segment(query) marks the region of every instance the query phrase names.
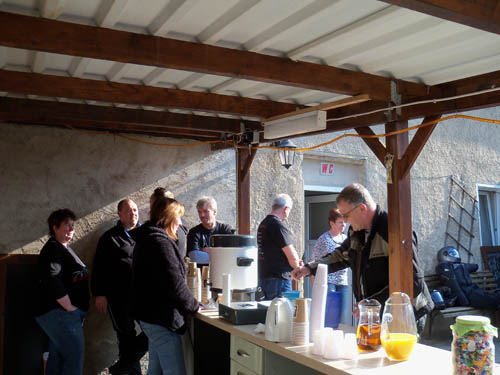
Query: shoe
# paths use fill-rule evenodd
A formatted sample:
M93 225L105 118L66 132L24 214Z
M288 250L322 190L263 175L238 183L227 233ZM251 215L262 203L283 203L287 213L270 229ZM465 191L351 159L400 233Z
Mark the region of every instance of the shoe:
M118 361L108 368L110 374L113 375L125 375L129 373L129 365L124 362L125 361L119 360Z
M138 361L136 364L131 364L130 361L118 360L114 365L110 366L108 370L111 375L142 375L140 365Z

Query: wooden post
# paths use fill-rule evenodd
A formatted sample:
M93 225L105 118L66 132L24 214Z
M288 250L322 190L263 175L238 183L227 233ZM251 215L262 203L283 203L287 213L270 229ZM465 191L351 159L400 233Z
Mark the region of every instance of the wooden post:
M236 167L237 171L237 218L237 226L239 234L250 234L250 168L256 153L256 149L250 150L248 147L242 148L237 147L236 150L236 159L237 163Z
M388 205L389 257L389 288L390 292L404 292L413 298L413 275L412 252L412 228L411 205L411 194L410 173L400 176L400 171L399 164L408 146L409 137L407 132L401 134L390 136L386 138L386 147L387 151L386 160L386 166L388 181ZM408 127L408 121L397 121L386 124L386 132L390 132L406 128Z

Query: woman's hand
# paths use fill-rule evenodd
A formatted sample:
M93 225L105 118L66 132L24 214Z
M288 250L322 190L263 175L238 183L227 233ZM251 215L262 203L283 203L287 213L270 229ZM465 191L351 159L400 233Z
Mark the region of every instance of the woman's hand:
M68 295L66 295L56 300L63 308L65 310L68 312L71 312L76 310L77 308L76 306L72 305L71 301Z

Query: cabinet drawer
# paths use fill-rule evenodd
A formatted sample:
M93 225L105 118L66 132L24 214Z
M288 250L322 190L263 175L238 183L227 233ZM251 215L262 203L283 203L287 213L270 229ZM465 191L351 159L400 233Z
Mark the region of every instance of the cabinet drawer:
M248 369L234 360L231 359L230 375L259 375L259 374L255 372Z
M259 346L252 343L235 335L231 335L231 343L230 358L236 362L240 364L258 374L262 374L263 362L263 349Z

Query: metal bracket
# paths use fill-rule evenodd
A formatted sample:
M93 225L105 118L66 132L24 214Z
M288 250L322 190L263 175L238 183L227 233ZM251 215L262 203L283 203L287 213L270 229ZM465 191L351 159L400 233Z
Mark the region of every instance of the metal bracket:
M387 182L388 184L392 184L393 183L392 176L392 172L394 157L395 156L389 153L386 153L385 158L385 162L387 178Z
M391 101L391 105L394 105L398 106L402 104L402 100L401 96L398 91L397 87L397 83L395 81L391 81L390 84ZM385 113L388 122L389 122L393 121L398 119L397 118L393 118L392 111L390 110L386 112ZM396 108L396 116L400 116L402 112L402 108Z

